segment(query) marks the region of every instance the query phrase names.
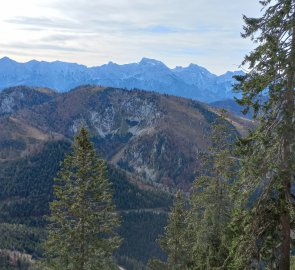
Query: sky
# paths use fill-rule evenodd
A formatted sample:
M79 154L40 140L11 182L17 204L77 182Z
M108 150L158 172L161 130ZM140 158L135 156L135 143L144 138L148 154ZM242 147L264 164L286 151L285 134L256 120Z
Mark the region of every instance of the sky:
M19 62L25 62L33 59L48 61L56 60L79 63L89 66L96 66L104 64L110 61L120 64L138 62L144 57L160 60L170 67L181 66L186 66L192 63L205 67L213 73L221 74L229 70L237 70L246 53L254 48L251 41L242 39L240 35L243 25L242 15L253 17L259 16L261 8L257 0L112 0L2 0L0 12L0 57L7 56Z

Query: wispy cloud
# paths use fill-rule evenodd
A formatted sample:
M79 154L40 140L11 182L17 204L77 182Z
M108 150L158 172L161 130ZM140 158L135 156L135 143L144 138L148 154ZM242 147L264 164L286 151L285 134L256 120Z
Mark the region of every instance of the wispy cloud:
M32 26L36 28L46 28L65 29L73 29L73 22L69 21L70 20L65 20L42 17L35 17L17 16L19 17L14 17L6 20L6 22L14 24L18 24L22 26L26 25L28 26Z
M42 43L42 42L36 44L30 44L19 42L11 42L13 43L0 44L1 47L4 48L24 49L37 50L48 50L59 51L64 52L62 51L75 52L87 52L87 50L80 48L69 47L63 46L54 45L46 43Z

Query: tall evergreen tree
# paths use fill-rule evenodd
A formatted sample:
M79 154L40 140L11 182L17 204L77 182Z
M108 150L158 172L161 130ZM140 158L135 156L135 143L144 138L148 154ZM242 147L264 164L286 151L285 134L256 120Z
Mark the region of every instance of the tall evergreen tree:
M294 128L294 90L295 68L295 0L260 0L263 7L263 15L259 18L249 18L244 16L245 23L243 37L252 39L257 46L245 59L243 63L249 71L246 75L237 77L239 83L235 88L243 93L239 103L247 108L254 108L255 116L259 121L259 126L257 130L250 133L248 137L240 142L242 165L241 175L237 191L242 196L237 204L236 213L233 223L233 231L235 235L232 246L232 269L245 269L253 267L267 267L271 269L280 269L284 270L290 268L290 254L291 238L290 233L293 228L293 196L291 192L291 186L294 181L294 167L295 163L294 150L295 135Z
M187 266L189 254L189 247L187 244L188 242L186 238L186 211L184 205L184 201L179 190L176 195L174 206L169 217L168 224L165 229L165 233L159 240L160 245L163 250L167 253L167 262L163 262L158 260L153 260L149 262L149 268L153 270L183 270L188 269Z
M234 178L235 171L237 168L237 161L233 154L233 146L237 136L234 128L225 119L225 113L224 111L212 126L212 145L209 149L209 153L200 153L199 160L202 168L200 175L193 184L192 190L189 202L188 209L184 209L184 204L178 192L174 207L172 211L165 231L165 235L160 239L160 244L162 248L168 255L167 262L163 262L156 260L152 261L149 265L151 269L155 270L166 269L226 269L229 252L228 248L229 242L227 235L232 209L232 204L229 191Z
M227 236L228 226L230 221L232 209L232 204L229 192L237 165L237 161L233 155L233 145L236 135L233 128L228 124L222 115L212 126L212 145L209 149L209 152L199 156L202 170L201 175L197 178L193 184L187 221L188 225L187 233L190 237L191 241L191 250L192 254L191 261L191 265L192 269L213 269L225 267L228 254L228 246L229 242Z
M66 156L62 164L61 168L55 181L54 192L55 200L50 204L51 214L49 218L48 233L48 238L44 244L47 257L47 261L49 269L77 270L116 269L112 259L112 252L120 245L120 239L115 231L119 223L119 218L115 211L115 208L112 202L112 196L111 185L107 179L106 166L104 160L97 156L96 152L93 145L90 141L88 133L86 129L82 127L74 141L72 154Z

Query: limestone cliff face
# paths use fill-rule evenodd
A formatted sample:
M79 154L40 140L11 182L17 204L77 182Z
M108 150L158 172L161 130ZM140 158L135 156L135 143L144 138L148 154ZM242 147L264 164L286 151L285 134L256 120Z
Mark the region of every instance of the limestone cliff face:
M9 130L5 134L6 138L15 138L19 142L27 142L32 136L38 144L43 141L61 139L71 139L82 124L89 129L94 142L101 154L116 166L126 171L130 178L155 185L174 187L187 188L194 179L198 171L198 164L196 158L198 152L207 151L210 141L210 126L218 116L210 107L202 103L182 98L137 90L130 91L121 89L107 88L92 86L82 86L67 93L53 95L42 103L37 99L32 100L33 95L25 98L28 105L14 106L23 99L22 92L19 88L11 92L10 96L3 97L5 91L0 94L0 106L7 114L0 117L0 126L6 127L8 120L14 124L9 123ZM10 153L17 150L12 146L8 152L3 152L4 147L0 147L0 151L3 160L5 155L14 156ZM20 151L30 155L27 148L29 144L25 143ZM0 130L0 135L4 132ZM34 145L34 140L30 143Z

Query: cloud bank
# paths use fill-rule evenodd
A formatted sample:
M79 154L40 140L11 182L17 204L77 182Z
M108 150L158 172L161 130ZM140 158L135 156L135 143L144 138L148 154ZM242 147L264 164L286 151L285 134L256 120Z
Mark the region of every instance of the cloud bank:
M216 0L169 0L165 1L159 0L104 0L77 0L73 1L67 0L26 0L12 0L2 5L0 13L0 33L2 37L0 44L0 55L6 55L20 61L27 61L32 59L52 61L57 59L62 61L77 62L90 66L98 65L111 61L121 63L138 62L143 56L161 60L171 67L178 65L187 65L192 62L206 67L213 72L221 74L227 70L237 69L244 56L251 48L251 42L241 39L240 34L242 30L242 13L251 16L259 16L260 8L256 0L228 0L224 1Z

